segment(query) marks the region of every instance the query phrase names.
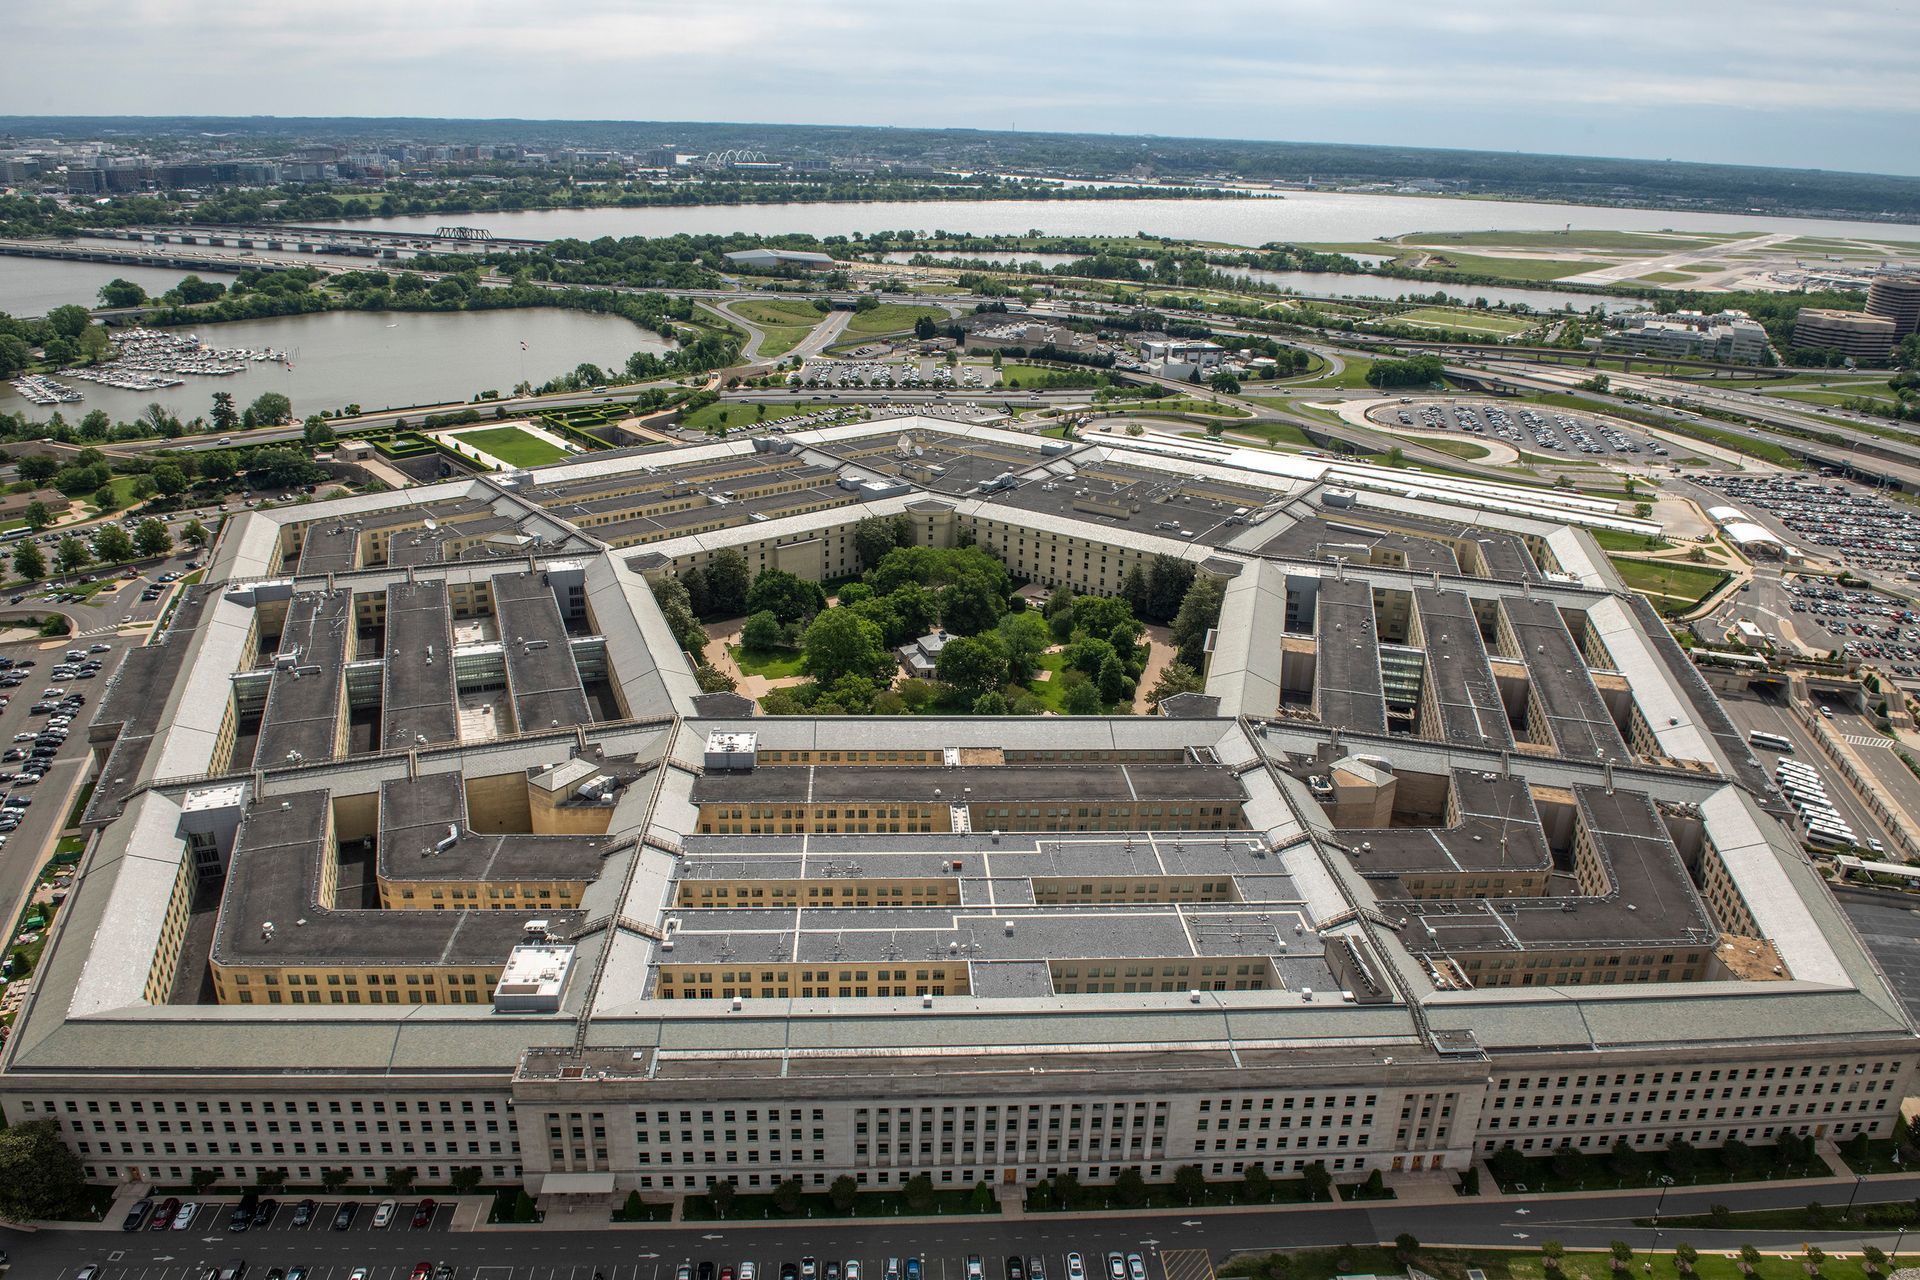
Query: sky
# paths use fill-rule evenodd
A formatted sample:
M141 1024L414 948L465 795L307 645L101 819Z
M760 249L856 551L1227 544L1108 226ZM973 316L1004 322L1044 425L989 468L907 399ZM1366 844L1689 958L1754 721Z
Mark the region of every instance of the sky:
M979 128L1393 144L1920 173L1920 5L1908 0L1531 0L1125 0L927 4L851 0L65 0L9 7L0 114L382 116L740 121Z

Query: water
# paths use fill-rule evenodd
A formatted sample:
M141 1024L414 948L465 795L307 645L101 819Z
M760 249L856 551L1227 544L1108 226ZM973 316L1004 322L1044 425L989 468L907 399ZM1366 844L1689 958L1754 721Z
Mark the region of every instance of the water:
M98 290L116 277L142 286L150 295L158 295L176 286L187 274L199 274L205 279L224 284L232 277L211 271L191 272L176 269L48 259L0 256L0 311L15 317L41 316L61 305L78 304L91 308L99 305Z
M1610 313L1635 310L1645 305L1638 301L1562 291L1433 283L1354 274L1294 271L1279 272L1218 265L1215 269L1236 277L1272 285L1309 297L1335 299L1343 297L1393 300L1410 293L1428 294L1440 289L1469 303L1483 297L1491 305L1524 305L1536 310L1553 310L1566 307L1582 310L1601 305ZM1077 255L1054 253L927 251L923 256L936 261L977 260L1010 266L1037 262L1048 268L1081 260ZM883 254L883 261L908 263L917 253L904 251ZM1388 260L1385 256L1355 255L1375 263Z
M476 213L459 219L505 237L537 239L744 233L750 235L805 233L820 236L906 229L1005 235L1036 229L1054 235L1130 235L1140 231L1180 239L1256 246L1271 241L1311 243L1355 242L1414 232L1587 229L1726 232L1745 231L1920 241L1920 225L1580 206L1491 200L1291 191L1284 198L1033 201L814 203L724 206L668 206ZM443 214L353 220L343 225L365 230L430 232L448 220Z
M264 392L277 391L292 398L296 417L357 403L366 411L463 400L484 389L507 393L522 379L537 385L586 361L617 370L637 350L664 353L671 344L619 317L543 308L488 312L432 313L337 312L198 326L193 330L208 345L294 352L291 370L276 362L250 363L242 373L224 377L187 377L183 385L158 391L130 391L74 382L86 395L81 403L57 406L70 422L99 407L118 420L133 420L155 400L184 420L209 414L213 392L229 391L241 409ZM44 420L54 408L35 406L0 382L0 410Z

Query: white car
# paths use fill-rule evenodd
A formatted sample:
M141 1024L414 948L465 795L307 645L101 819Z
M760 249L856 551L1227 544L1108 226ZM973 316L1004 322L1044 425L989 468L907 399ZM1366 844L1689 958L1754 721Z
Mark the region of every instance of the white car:
M190 1201L181 1205L174 1219L173 1230L187 1230L191 1227L199 1209L198 1203Z
M393 1219L397 1209L397 1202L390 1199L380 1202L376 1209L372 1224L375 1229L380 1229L389 1226Z
M1077 1252L1070 1252L1066 1256L1067 1280L1086 1280L1086 1274L1083 1256Z

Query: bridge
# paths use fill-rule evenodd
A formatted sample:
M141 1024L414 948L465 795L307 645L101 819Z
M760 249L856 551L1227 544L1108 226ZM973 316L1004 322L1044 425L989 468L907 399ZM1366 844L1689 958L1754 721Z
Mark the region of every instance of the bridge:
M335 227L234 225L211 227L187 226L154 226L87 229L79 234L89 238L162 244L199 245L267 252L321 254L395 261L427 253L468 252L529 252L545 245L540 240L499 238L482 228L444 227L435 232L395 232Z
M490 242L496 240L491 231L483 228L463 226L442 226L436 230L435 237L460 241L479 241Z

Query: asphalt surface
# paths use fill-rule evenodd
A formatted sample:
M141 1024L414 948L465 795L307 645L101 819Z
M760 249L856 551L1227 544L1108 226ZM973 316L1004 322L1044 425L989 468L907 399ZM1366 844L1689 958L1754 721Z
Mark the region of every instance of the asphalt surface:
M1887 891L1835 886L1835 896L1907 1010L1909 1016L1920 1022L1920 901Z
M243 1257L254 1280L272 1267L309 1266L311 1280L346 1280L354 1267L367 1267L369 1280L404 1280L417 1261L450 1262L462 1280L590 1280L597 1270L608 1280L673 1280L678 1264L757 1262L762 1280L776 1280L780 1263L807 1258L862 1261L865 1280L880 1280L886 1258L919 1257L927 1280L964 1280L968 1255L982 1256L984 1280L1006 1280L1005 1256L1040 1257L1047 1280L1064 1280L1066 1252L1082 1253L1090 1280L1104 1280L1105 1253L1140 1253L1149 1280L1211 1280L1211 1265L1236 1252L1388 1241L1405 1230L1428 1245L1478 1245L1531 1249L1550 1237L1573 1247L1603 1247L1615 1238L1645 1249L1654 1243L1655 1231L1631 1224L1652 1215L1661 1198L1657 1187L1594 1197L1473 1198L1435 1204L1343 1203L1286 1211L1196 1211L1192 1213L958 1218L951 1221L719 1223L568 1229L551 1221L539 1229L411 1230L404 1210L384 1231L268 1228L233 1237L203 1212L190 1231L49 1230L0 1236L15 1259L14 1275L70 1280L82 1264L100 1264L100 1280L199 1280L196 1268ZM1704 1213L1713 1202L1739 1209L1799 1207L1814 1199L1838 1207L1855 1191L1854 1179L1668 1191L1665 1215ZM1747 1242L1787 1250L1811 1239L1839 1251L1870 1241L1891 1246L1893 1235L1866 1237L1847 1232L1667 1230L1658 1233L1666 1248L1684 1237L1700 1249L1730 1251ZM1861 1185L1859 1204L1910 1200L1920 1189L1920 1178L1892 1177Z
M1877 837L1890 848L1891 834L1866 810L1837 769L1828 764L1797 715L1789 711L1785 703L1751 694L1722 692L1720 698L1735 726L1746 736L1758 730L1784 735L1796 745L1791 755L1754 747L1753 752L1772 775L1778 760L1789 758L1808 765L1819 771L1826 796L1859 838Z

